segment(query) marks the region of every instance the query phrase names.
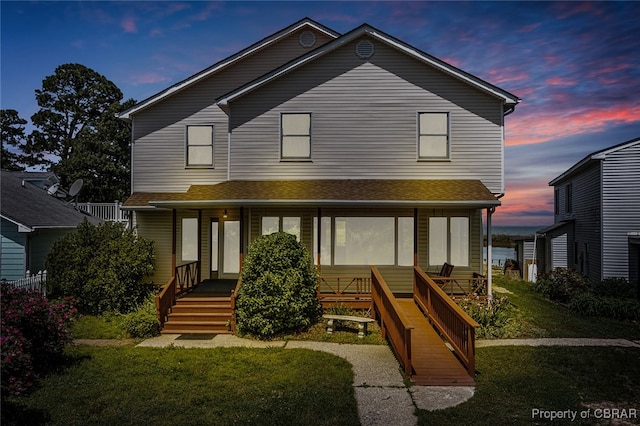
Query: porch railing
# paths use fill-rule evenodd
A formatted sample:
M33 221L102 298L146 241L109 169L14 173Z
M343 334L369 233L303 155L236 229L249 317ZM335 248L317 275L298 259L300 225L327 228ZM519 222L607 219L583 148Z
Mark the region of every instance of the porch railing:
M124 222L128 222L130 214L130 212L121 209L121 203L117 201L113 203L78 203L76 207L96 217L109 221Z
M20 279L12 281L3 281L13 287L18 288L39 291L45 296L47 295L46 287L47 275L47 270L41 271L33 275L27 270L25 278Z
M175 271L176 285L176 297L191 290L195 288L199 284L198 279L200 265L200 261L195 261L177 266Z
M416 266L414 270L414 300L427 316L430 322L441 334L452 347L467 369L469 375L473 377L475 373L475 328L480 325L475 321L454 302L420 267Z
M240 273L236 286L232 291L230 300L231 306L232 317L231 322L231 332L236 334L237 328L236 305L236 301L239 290L241 286L242 276Z
M371 265L371 293L374 307L373 312L374 318L379 320L382 337L388 339L395 353L403 367L406 375L411 377L412 373L411 346L412 342L411 338L413 327L402 311L388 286L376 267Z
M487 283L488 279L484 276L475 272L474 272L471 277L461 277L433 278L433 281L451 298L468 297L470 296L487 297Z
M162 288L159 294L155 297L156 308L158 315L158 319L161 327L163 326L172 307L176 301L176 277L172 276L166 284Z
M319 277L318 292L319 294L328 294L337 296L344 295L356 295L361 296L365 295L369 296L371 293L371 277L367 276L336 276L327 275Z

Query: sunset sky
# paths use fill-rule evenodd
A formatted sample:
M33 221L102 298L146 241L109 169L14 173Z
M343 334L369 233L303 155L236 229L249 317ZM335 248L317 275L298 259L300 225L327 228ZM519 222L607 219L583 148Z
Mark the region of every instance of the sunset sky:
M507 192L494 216L495 225L547 225L553 223L553 192L547 183L588 154L640 136L640 2L253 2L14 2L0 1L1 29L1 81L0 104L3 109L15 109L27 120L38 110L33 91L42 87L42 80L63 63L78 63L88 66L115 83L127 97L142 100L302 18L308 17L342 34L365 23L523 98L521 104L506 119L505 178Z

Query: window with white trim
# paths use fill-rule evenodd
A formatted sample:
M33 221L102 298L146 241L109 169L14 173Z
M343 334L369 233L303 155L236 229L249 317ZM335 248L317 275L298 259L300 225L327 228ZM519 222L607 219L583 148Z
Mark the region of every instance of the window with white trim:
M465 267L469 265L470 230L468 217L429 217L429 265L441 265L445 263L449 263L455 266Z
M307 160L311 159L311 113L281 113L281 159L286 160Z
M194 261L198 260L198 251L197 247L198 241L198 218L182 218L182 240L181 259L183 262Z
M266 235L282 231L283 232L294 235L298 241L300 241L301 229L301 217L275 217L263 216L261 223L261 234Z
M418 114L418 158L427 160L432 159L448 159L450 150L449 143L449 114L445 112L422 112Z
M187 167L213 167L214 163L214 151L213 147L214 141L214 125L188 125L186 128L186 155L185 162Z

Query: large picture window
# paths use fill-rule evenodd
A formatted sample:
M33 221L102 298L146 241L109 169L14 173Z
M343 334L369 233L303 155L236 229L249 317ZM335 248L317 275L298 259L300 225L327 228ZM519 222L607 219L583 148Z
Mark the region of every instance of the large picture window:
M311 113L283 113L281 116L281 158L291 160L307 160L311 158Z
M418 159L448 159L450 150L449 145L449 114L440 112L423 112L418 114Z
M301 229L301 217L277 217L265 216L262 217L261 230L261 235L267 235L281 231L294 235L298 241L300 241Z
M186 129L186 167L213 167L214 163L213 136L214 125L189 125Z
M446 262L456 266L464 267L469 266L469 248L470 242L469 221L469 217L429 217L429 265L441 265Z

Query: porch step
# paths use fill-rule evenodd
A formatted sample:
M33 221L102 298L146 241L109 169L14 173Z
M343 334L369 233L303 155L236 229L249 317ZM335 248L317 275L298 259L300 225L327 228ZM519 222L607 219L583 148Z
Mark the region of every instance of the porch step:
M196 297L189 295L186 297L180 298L172 308L163 327L162 334L225 334L230 333L230 323L232 319L233 312L231 306L231 301L229 297L212 297L200 296Z

